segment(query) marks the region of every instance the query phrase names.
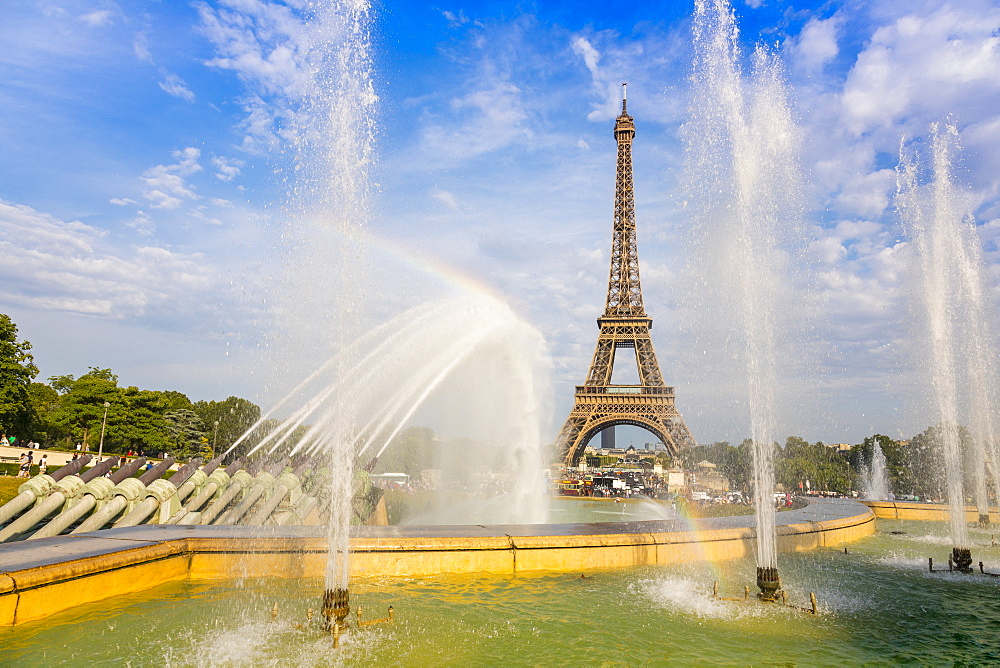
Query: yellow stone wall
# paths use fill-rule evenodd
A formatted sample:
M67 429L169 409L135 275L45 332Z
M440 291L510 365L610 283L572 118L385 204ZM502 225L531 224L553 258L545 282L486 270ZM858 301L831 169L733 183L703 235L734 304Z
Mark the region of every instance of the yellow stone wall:
M326 560L326 539L319 537L246 537L235 534L229 537L181 537L79 559L73 559L0 574L0 625L13 625L35 620L81 605L123 594L144 591L170 581L188 579L219 579L243 577L323 577ZM747 527L679 532L590 535L353 538L350 566L352 576L388 575L405 577L483 572L501 574L531 571L575 571L741 558L754 554L754 530ZM869 510L854 517L778 526L778 546L781 551L798 551L855 541L874 532L876 514Z
M877 518L890 519L932 521L947 521L949 518L950 506L943 504L912 503L893 501L861 501L871 509ZM972 523L977 522L979 517L978 509L974 506L965 506L966 521ZM1000 516L995 509L991 509L989 513L991 524L1000 523Z

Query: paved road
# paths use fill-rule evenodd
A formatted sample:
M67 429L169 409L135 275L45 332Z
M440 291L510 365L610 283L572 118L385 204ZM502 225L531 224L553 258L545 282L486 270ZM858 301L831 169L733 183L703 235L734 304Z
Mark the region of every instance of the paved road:
M68 452L49 450L38 448L31 448L34 455L33 463L37 466L42 454L48 454L49 473L71 461L74 453ZM0 446L0 461L9 462L16 462L27 449L19 447ZM97 452L91 452L93 459L90 465L97 464ZM176 464L170 468L176 469L179 466ZM155 459L155 463L161 460ZM106 452L105 457L109 456Z

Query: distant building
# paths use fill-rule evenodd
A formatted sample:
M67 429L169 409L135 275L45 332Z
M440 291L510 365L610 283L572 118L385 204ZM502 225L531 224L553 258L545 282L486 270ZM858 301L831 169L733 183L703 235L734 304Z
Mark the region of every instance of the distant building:
M715 464L704 459L696 465L696 473L692 476L691 483L693 489L699 489L710 492L728 492L730 488L729 480L718 472Z
M671 468L666 471L666 483L669 492L677 492L683 489L686 485L686 475L683 469L679 468Z
M853 445L845 443L841 443L839 444L828 444L827 447L834 449L841 453L845 452L849 452Z

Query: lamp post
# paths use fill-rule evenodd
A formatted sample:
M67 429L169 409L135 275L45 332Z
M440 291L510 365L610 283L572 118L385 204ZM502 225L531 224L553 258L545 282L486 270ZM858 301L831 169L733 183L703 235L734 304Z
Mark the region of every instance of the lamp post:
M214 429L212 449L212 454L211 459L215 459L215 454L217 442L217 433L219 424L219 420L214 420Z
M106 426L107 416L108 410L110 406L110 403L106 401L104 404L105 409L102 424L102 430L99 445L99 451L98 462L101 462L103 459L103 444Z

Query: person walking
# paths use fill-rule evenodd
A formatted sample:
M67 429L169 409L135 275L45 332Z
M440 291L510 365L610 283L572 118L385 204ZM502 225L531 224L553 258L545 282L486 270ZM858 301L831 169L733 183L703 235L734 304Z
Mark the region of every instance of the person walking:
M21 455L18 462L19 468L17 477L22 478L30 477L30 472L31 460L27 452Z
M43 454L39 462L39 473L44 475L47 471L48 466L47 459L47 453Z

